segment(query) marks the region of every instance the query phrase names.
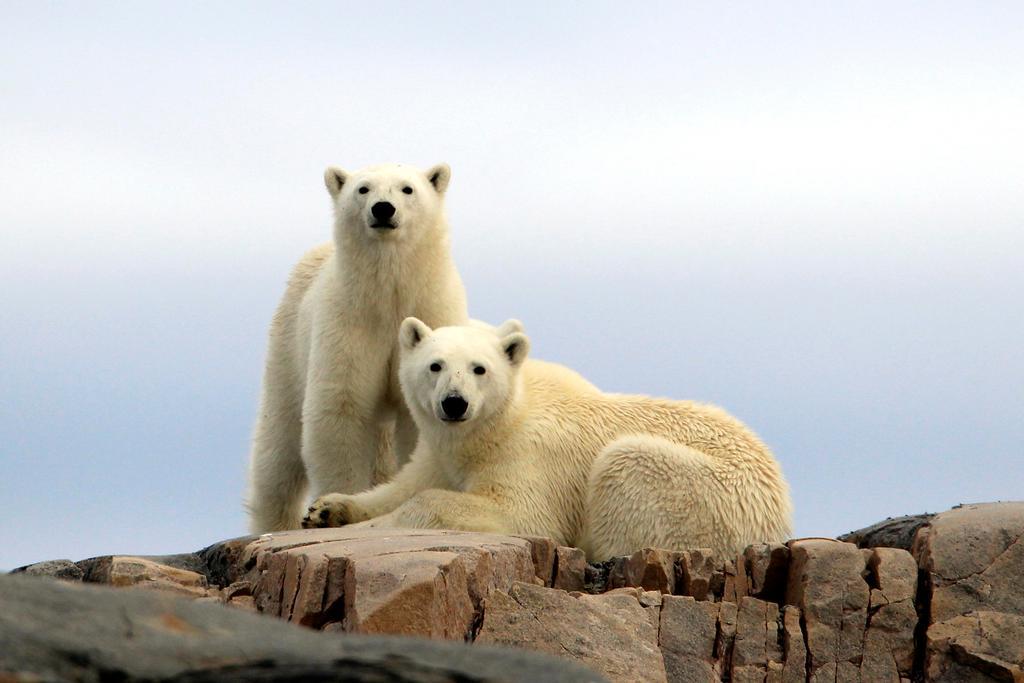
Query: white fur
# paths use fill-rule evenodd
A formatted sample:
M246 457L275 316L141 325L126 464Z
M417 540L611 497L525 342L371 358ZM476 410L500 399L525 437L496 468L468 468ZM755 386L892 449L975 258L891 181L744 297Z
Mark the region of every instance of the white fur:
M334 242L308 252L294 270L271 326L261 405L254 434L248 500L251 530L255 533L299 527L308 483L315 494L362 491L388 475L392 441L399 462L405 463L416 442L416 428L402 400L398 380L398 328L403 319L412 315L437 325L462 324L467 318L464 289L450 254L444 195L451 174L444 163L424 172L405 165L383 165L348 173L331 166L324 175L335 213ZM395 207L394 229L374 228L373 204L387 201Z
M583 547L592 561L629 553L644 547L682 548L707 547L720 554L736 553L750 543L784 541L790 533L791 502L782 472L766 446L749 429L719 408L698 403L602 393L578 374L559 365L526 359L530 343L516 320L494 329L479 325L432 329L418 320L406 320L400 329L402 390L421 434L410 462L390 482L356 495L328 495L315 502L304 522L305 527L361 522L369 526L446 528L548 536L560 543ZM442 400L456 393L469 404L464 422L443 421Z

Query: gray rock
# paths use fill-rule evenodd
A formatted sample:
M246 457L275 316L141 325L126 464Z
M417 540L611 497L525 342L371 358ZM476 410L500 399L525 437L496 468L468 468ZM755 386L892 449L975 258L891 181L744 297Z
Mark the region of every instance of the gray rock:
M75 681L117 680L122 681L396 681L421 682L529 681L533 683L564 681L602 681L602 677L570 662L535 653L414 639L318 633L271 619L212 604L203 604L166 593L123 590L16 575L0 577L0 680Z
M861 548L887 547L898 548L908 551L912 548L915 536L921 527L927 525L934 515L930 513L912 515L890 518L859 530L839 536L838 540L854 544Z
M70 560L65 559L57 560L45 561L32 564L14 569L11 573L14 574L22 573L32 576L41 576L65 580L82 581L84 574L81 568L75 563Z

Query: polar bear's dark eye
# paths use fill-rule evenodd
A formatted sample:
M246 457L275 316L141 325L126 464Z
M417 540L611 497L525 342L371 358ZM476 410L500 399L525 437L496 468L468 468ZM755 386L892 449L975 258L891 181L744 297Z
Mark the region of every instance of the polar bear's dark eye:
M442 368L440 364L436 362L435 362L431 364L429 368L431 372L440 372Z
M482 366L476 366L473 370L474 374L479 375L483 375L486 373L486 369Z
M412 194L413 193L413 189L411 187L407 186L403 188L402 192L408 195Z
M369 189L369 188L365 186L361 186L358 191L360 194L364 194L368 193Z

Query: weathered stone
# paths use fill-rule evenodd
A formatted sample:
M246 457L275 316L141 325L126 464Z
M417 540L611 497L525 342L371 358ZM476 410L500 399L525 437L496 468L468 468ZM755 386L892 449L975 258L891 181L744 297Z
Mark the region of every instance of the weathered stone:
M540 579L539 585L549 586L553 585L556 564L558 547L552 539L544 537L530 536L522 536L522 538L529 542L531 550L531 557L534 564L536 578Z
M878 547L868 551L868 582L872 586L869 597L867 628L863 643L863 656L860 668L862 681L895 681L902 677L910 677L912 673L915 643L915 630L918 620L915 602L917 583L917 565L912 556L903 549Z
M714 653L719 607L717 602L696 602L694 597L664 596L660 617L659 642L669 683L682 683L720 680L716 671Z
M13 570L12 574L22 573L32 576L42 576L64 580L79 581L83 579L84 573L72 560L63 559L59 560L45 561L24 566Z
M965 505L937 515L919 533L913 550L920 568L929 573L932 588L931 603L931 620L933 624L972 611L998 611L1024 616L1024 529L1024 502Z
M718 604L719 609L716 639L714 650L717 656L716 669L723 680L730 669L737 627L738 608L735 602L722 602Z
M624 593L601 596L581 594L575 598L567 592L544 588L525 583L515 583L508 592L494 591L485 601L484 619L476 642L520 647L570 658L616 681L666 681L665 668L657 643L656 633L636 598Z
M785 683L803 683L806 679L806 648L800 622L801 618L799 607L791 605L786 605L782 607L783 641L783 649L784 663L781 680Z
M745 568L745 558L741 555L734 560L727 560L723 567L724 577L724 582L722 598L723 601L739 603L741 599L749 594L749 580Z
M251 596L253 588L252 582L242 580L244 581L237 581L227 586L223 590L224 596L226 600L230 600L235 597L244 596Z
M543 542L521 538L449 531L344 528L276 533L259 538L243 550L238 561L253 565L255 604L260 611L316 628L339 622L346 631L414 635L453 639L469 638L478 620L481 601L495 589L507 590L515 581L535 582L539 575L553 568L554 546L548 568Z
M108 587L47 580L29 576L0 576L0 681L123 681L127 683L209 683L229 681L295 682L300 681L404 681L408 683L515 681L526 683L591 682L602 678L568 661L533 653L414 639L327 635L218 605L198 603L166 592L113 590Z
M808 669L811 679L859 680L859 671L869 598L869 588L862 575L865 570L865 561L859 549L852 544L826 539L804 539L790 542L791 562L785 603L798 606L803 616L810 664Z
M259 538L256 536L243 536L214 544L195 553L206 567L205 572L210 583L216 585L228 585L237 581L252 568L242 559L246 549Z
M917 533L920 528L928 524L934 514L921 514L890 518L867 527L838 537L842 541L852 543L861 548L887 547L898 548L910 551Z
M752 680L762 681L766 678L769 661L781 664L782 654L778 646L779 611L778 605L744 595L737 604L736 632L730 665L731 681Z
M664 596L667 595L657 591L641 591L638 597L639 603L644 607L656 607L660 608L663 603Z
M756 544L748 547L744 552L743 556L748 582L748 591L751 596L778 603L784 599L788 574L789 556L789 550L787 546L782 544Z
M709 549L692 549L679 554L677 561L677 573L679 577L678 592L682 595L694 597L698 601L714 599L715 575L721 576L721 565L712 555Z
M559 546L556 550L554 575L551 585L555 588L570 591L583 591L585 586L585 572L587 565L585 553L577 548Z
M608 582L609 589L627 586L634 586L671 594L676 587L676 573L675 569L678 553L664 550L647 548L640 550L627 558L617 558L610 571Z
M928 630L926 672L928 680L937 683L958 683L962 681L1024 681L1024 617L996 612L977 611L932 624Z
M226 604L231 607L242 609L248 611L255 612L257 611L254 599L251 595L238 595L227 600Z
M209 594L207 578L203 574L158 563L147 558L128 556L109 556L95 559L85 577L85 581L107 584L114 587L134 587L168 591L182 595L194 597L205 597Z

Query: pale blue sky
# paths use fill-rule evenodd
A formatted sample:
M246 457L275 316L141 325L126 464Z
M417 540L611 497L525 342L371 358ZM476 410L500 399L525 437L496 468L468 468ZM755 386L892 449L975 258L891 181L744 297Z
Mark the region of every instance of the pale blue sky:
M0 8L0 475L0 568L56 557L187 551L246 531L241 499L268 322L292 262L330 234L328 199L320 175L329 162L351 169L386 161L453 166L449 205L455 253L476 318L524 320L537 356L571 365L603 388L716 402L754 427L774 449L792 486L798 535L833 535L897 514L943 509L961 502L1024 497L1024 318L1020 313L1024 279L1024 6L1019 3L655 3L626 7L620 3L118 3L1 3Z

